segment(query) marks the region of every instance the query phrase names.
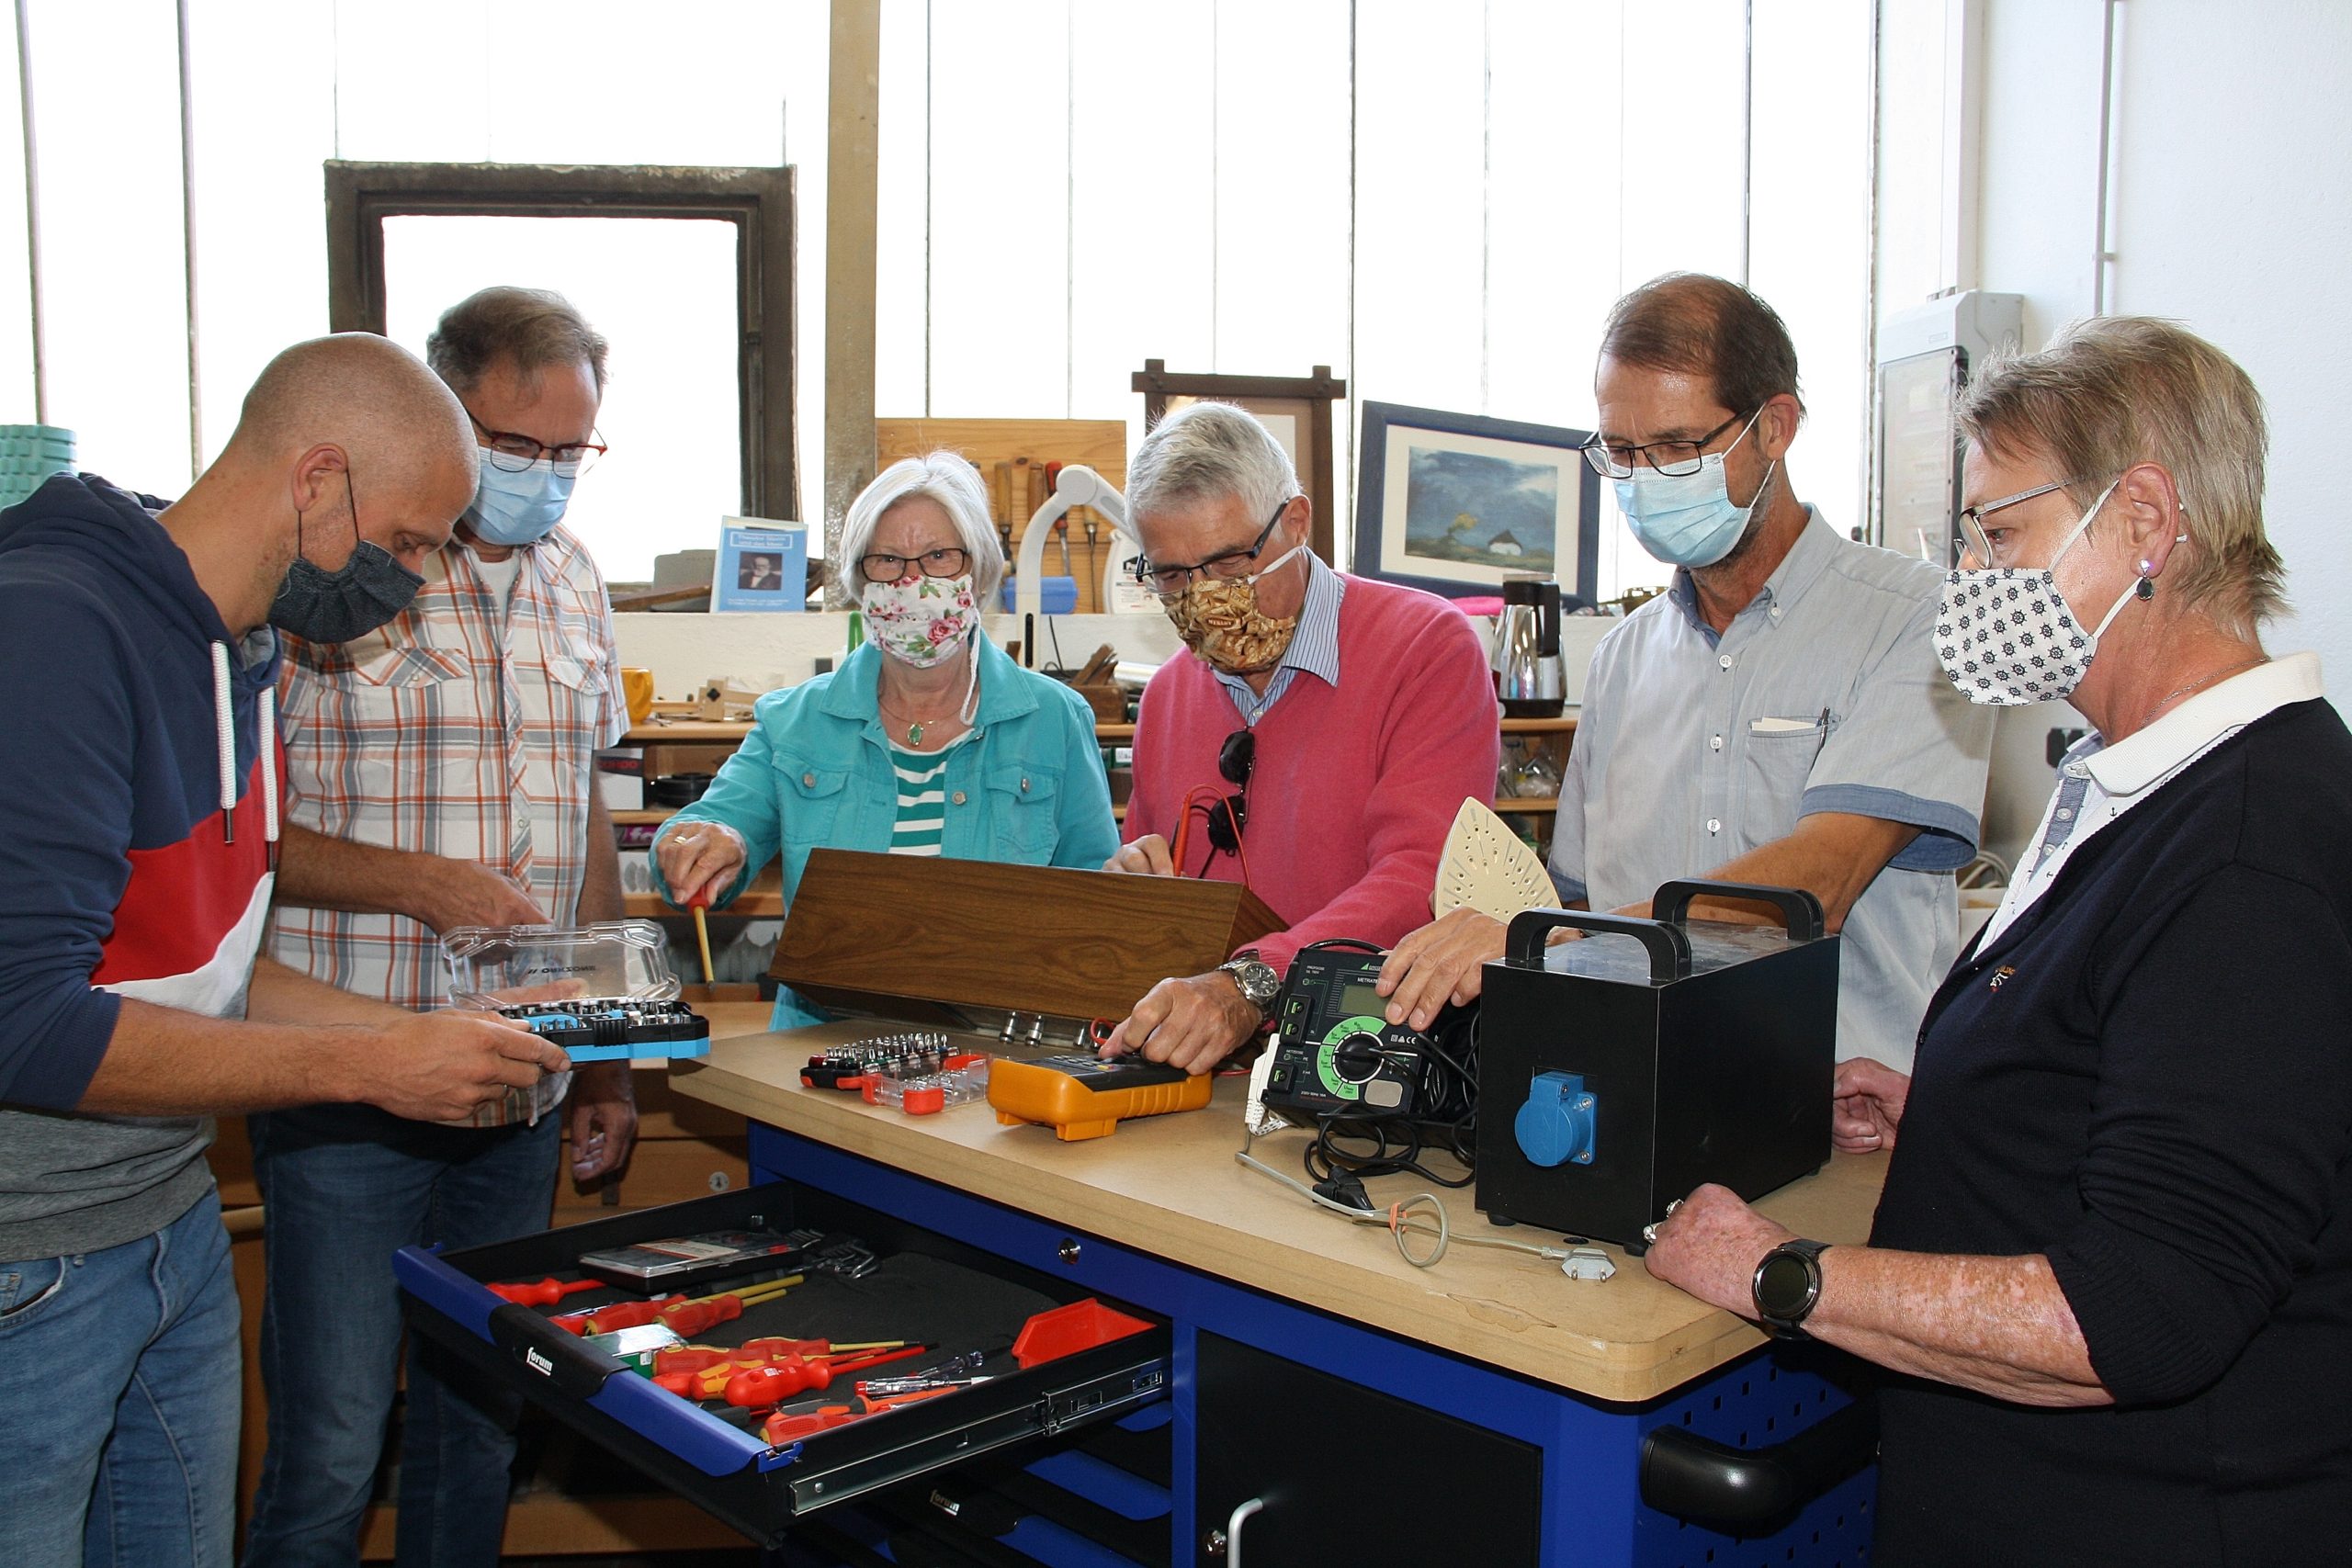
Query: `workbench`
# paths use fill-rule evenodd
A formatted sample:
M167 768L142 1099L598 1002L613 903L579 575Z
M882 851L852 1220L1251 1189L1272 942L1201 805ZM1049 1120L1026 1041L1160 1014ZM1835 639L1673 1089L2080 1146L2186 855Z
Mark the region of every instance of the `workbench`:
M918 1119L798 1083L797 1068L812 1052L872 1032L872 1024L842 1023L718 1042L706 1059L673 1064L674 1089L750 1118L752 1183L786 1180L861 1204L1158 1315L1171 1326L1164 1551L1106 1556L1097 1542L1033 1532L1046 1562L1205 1562L1225 1556L1229 1515L1254 1497L1264 1505L1245 1525L1247 1563L1470 1562L1546 1563L1854 1562L1868 1545L1874 1470L1838 1481L1769 1537L1722 1534L1645 1505L1639 1477L1645 1443L1666 1427L1743 1450L1770 1448L1846 1406L1852 1363L1818 1346L1774 1347L1757 1328L1650 1279L1639 1261L1611 1247L1614 1279L1577 1281L1533 1255L1456 1245L1427 1271L1405 1262L1385 1227L1348 1224L1240 1164L1242 1079L1222 1078L1209 1110L1123 1123L1109 1138L1065 1145L1041 1127L1001 1126L981 1104ZM1884 1156L1836 1156L1822 1172L1763 1199L1760 1209L1802 1235L1838 1243L1865 1237L1884 1170ZM1488 1225L1463 1191L1442 1193L1455 1235L1557 1244L1558 1236ZM1295 1174L1306 1134L1293 1131L1256 1141L1257 1157ZM1405 1176L1369 1184L1384 1205L1429 1186Z

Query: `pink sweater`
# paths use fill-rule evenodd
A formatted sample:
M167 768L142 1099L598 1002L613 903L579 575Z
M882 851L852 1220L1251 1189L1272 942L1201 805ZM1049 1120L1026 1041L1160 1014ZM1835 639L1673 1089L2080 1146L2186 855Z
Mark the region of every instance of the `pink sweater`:
M1258 725L1244 838L1251 887L1290 928L1253 945L1279 971L1306 942L1344 936L1388 945L1429 920L1435 870L1445 835L1465 795L1491 805L1499 751L1498 712L1487 660L1469 620L1448 602L1426 592L1348 576L1339 622L1340 684L1301 671ZM1219 747L1243 723L1231 698L1199 658L1182 649L1150 681L1141 705L1135 744L1135 784L1124 831L1129 840L1155 832L1174 842L1182 802L1196 784L1232 792L1216 770ZM1209 849L1205 823L1195 814L1181 874L1198 874ZM1216 854L1208 875L1240 881L1237 857Z

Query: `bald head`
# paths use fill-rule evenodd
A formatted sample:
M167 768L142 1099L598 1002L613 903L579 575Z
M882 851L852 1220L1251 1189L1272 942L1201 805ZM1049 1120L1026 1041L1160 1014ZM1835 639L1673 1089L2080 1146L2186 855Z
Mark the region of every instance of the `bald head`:
M362 538L386 550L412 572L448 540L454 525L474 497L479 479L478 450L465 410L447 386L416 357L381 336L352 332L298 343L271 360L246 396L238 426L218 457L161 520L188 553L201 582L233 631L260 624L287 570L299 555L329 572L341 568Z
M372 333L345 333L299 343L271 359L246 396L237 428L222 456L275 466L323 443L342 446L372 497L403 495L419 502L460 491L451 518L470 498L477 471L477 449L466 412L448 387L420 360L386 338Z

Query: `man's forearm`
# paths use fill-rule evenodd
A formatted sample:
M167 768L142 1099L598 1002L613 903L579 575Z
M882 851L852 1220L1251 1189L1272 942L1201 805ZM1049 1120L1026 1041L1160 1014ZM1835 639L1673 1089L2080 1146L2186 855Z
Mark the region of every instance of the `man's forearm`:
M348 992L304 975L272 958L261 957L254 964L247 991L247 1019L257 1023L333 1024L345 1023L383 1028L409 1017L406 1010L390 1003Z
M125 998L105 1055L76 1108L82 1111L137 1115L217 1115L352 1100L359 1097L347 1066L352 1055L368 1048L370 1034L346 1022L307 1028L217 1019Z
M1858 899L1889 862L1918 835L1918 828L1879 818L1841 813L1817 813L1803 818L1792 833L1701 874L1707 879L1798 888L1812 892L1822 904L1828 931L1839 931ZM1693 904L1702 919L1759 922L1776 918L1762 905L1724 903L1708 898ZM1650 907L1644 903L1621 911L1646 915Z
M624 919L625 911L616 830L600 793L600 779L591 775L588 807L588 822L582 885L576 921L581 924Z
M1804 1326L1814 1337L1888 1368L1973 1390L2011 1403L2058 1407L2105 1405L2113 1402L2093 1370L2079 1325L2044 1257L1939 1256L1860 1247L1834 1247L1822 1255L1823 1294Z
M432 925L426 895L436 856L381 847L329 836L289 822L283 826L274 894L285 902L348 912L401 914Z

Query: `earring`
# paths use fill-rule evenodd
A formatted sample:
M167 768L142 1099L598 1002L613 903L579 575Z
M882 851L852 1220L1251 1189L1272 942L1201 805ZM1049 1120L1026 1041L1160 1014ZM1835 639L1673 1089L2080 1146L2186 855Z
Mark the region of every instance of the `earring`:
M2152 601L2155 593L2154 583L2151 578L2143 576L2136 582L2134 592L2138 599L2143 603Z
M2143 578L2152 576L2154 570L2154 564L2150 559L2143 558L2137 562L2137 570L2139 575Z

